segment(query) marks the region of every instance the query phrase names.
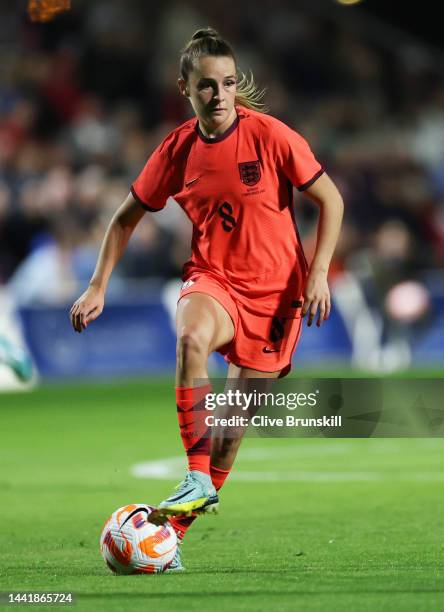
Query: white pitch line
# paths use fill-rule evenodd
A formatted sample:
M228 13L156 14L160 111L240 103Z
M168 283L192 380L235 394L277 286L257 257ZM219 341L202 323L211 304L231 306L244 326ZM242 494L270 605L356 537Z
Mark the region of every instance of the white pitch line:
M279 470L267 471L263 470L257 471L235 469L230 476L230 480L257 482L277 482L288 481L311 482L370 482L375 481L440 482L444 482L444 472L363 472L350 470L338 472L318 471L291 471ZM135 464L131 469L131 473L134 477L158 480L173 480L182 478L186 468L184 456L176 456L158 460ZM280 449L245 449L242 455L245 458L263 460L275 455L274 450Z

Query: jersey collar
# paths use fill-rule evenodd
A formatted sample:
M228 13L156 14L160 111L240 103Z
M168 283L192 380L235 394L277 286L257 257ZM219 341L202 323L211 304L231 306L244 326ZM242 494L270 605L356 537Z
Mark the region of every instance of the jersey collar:
M218 136L213 138L209 138L203 134L201 130L199 125L199 121L197 119L195 128L197 133L201 140L208 144L218 143L226 139L231 133L235 131L239 123L239 114L237 114L236 118L230 127L224 132Z

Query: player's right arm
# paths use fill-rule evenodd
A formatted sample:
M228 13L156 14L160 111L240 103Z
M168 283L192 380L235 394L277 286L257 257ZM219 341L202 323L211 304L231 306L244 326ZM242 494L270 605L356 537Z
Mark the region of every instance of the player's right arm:
M70 313L71 322L75 331L79 333L100 315L103 310L105 293L112 270L123 253L130 237L134 229L147 210L153 212L160 210L164 207L169 196L179 192L183 183L183 165L185 156L176 161L171 147L177 141L176 132L172 132L155 150L147 161L142 171L132 185L131 192L112 218L105 235L98 258L95 270L87 289L72 306Z
M70 318L74 330L79 333L100 315L103 310L106 290L110 276L116 264L122 255L134 229L146 212L137 200L130 193L111 219L102 243L94 272L87 289L74 303L70 311Z

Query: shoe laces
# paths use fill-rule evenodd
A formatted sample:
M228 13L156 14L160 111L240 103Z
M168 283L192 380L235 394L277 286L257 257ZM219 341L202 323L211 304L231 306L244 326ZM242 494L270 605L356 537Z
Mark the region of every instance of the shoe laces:
M180 482L175 488L175 490L179 491L186 488L189 484L191 480L193 480L192 474L188 473L183 481Z

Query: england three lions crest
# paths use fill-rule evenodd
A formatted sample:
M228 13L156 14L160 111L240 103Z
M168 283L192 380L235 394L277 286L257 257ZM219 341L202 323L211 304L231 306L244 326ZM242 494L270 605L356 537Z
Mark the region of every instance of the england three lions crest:
M240 176L242 182L248 186L252 186L256 185L259 181L261 177L261 171L260 164L258 160L254 161L238 163L239 168Z

